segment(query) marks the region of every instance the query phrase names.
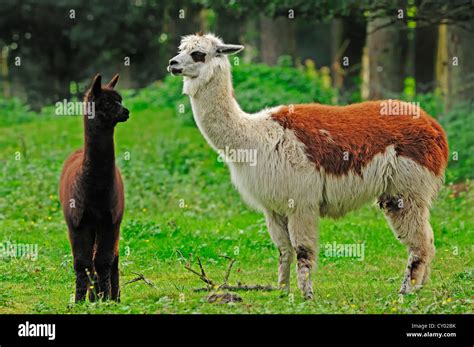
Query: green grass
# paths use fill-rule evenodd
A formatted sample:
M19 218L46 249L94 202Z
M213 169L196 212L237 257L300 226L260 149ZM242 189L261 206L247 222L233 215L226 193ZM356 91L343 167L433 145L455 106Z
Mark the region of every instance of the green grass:
M74 291L74 276L71 254L57 193L57 186L62 163L69 153L82 145L82 123L79 117L49 117L0 128L0 240L25 244L38 244L39 254L37 261L13 258L0 260L0 313L461 313L472 312L472 247L474 223L472 207L474 202L472 190L455 197L449 187L444 188L432 211L432 224L435 231L437 251L430 283L418 293L405 296L402 302L397 294L406 262L406 250L393 236L379 210L373 205L351 213L341 220L323 220L321 224L321 244L365 242L365 261L348 258L330 258L320 254L318 270L313 276L316 299L305 302L296 287L294 271L290 295L273 292L239 292L244 302L231 304L212 304L205 301L206 293L192 291L203 284L196 276L185 270L176 253L176 249L200 257L209 276L217 281L222 279L228 262L219 255L233 256L237 260L230 278L230 283L263 284L276 285L278 254L267 233L262 215L247 209L230 183L228 172L189 120L189 113L184 115L154 107L134 109L132 104L132 115L127 123L118 125L116 132L116 156L126 185L126 211L121 228L121 284L134 278L133 272L141 272L157 286L153 288L140 281L122 287L122 303L71 304L70 299ZM15 160L16 151L22 152L22 160ZM124 160L125 151L130 153L130 160ZM186 207L179 207L182 198Z

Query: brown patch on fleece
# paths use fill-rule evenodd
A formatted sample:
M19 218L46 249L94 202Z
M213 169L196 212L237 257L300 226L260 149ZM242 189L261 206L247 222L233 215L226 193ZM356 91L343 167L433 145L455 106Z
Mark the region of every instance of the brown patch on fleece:
M445 133L439 124L421 109L417 119L411 115L382 115L382 101L371 101L345 106L333 106L318 104L307 104L284 106L270 116L283 127L294 131L298 139L306 145L307 156L318 168L323 168L327 174L344 175L351 171L361 175L363 168L379 153L383 153L387 147L393 145L398 155L408 157L438 175L442 175L447 165L448 157L448 146ZM393 99L392 103L402 103Z

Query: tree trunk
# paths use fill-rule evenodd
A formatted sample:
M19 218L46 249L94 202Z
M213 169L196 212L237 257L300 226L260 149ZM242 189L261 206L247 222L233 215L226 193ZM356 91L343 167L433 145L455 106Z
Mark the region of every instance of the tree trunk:
M364 32L366 25L365 21L352 17L332 20L331 34L332 38L331 51L332 60L331 67L333 86L340 89L340 93L341 101L346 102L350 102L354 92L358 92L360 85L359 81L361 74L363 50L365 43L365 35L361 33Z
M278 17L273 19L262 15L260 17L260 29L261 33L260 48L260 56L262 61L269 65L273 65L277 63L278 59L281 55L287 55L291 56L294 62L296 54L295 34L295 28L294 19L290 19L286 17Z
M403 90L404 78L404 58L406 50L406 33L401 30L401 24L397 23L383 27L392 19L388 18L378 18L368 23L367 32L367 42L369 61L369 99L382 99L396 96Z
M239 42L241 35L241 31L245 27L240 25L244 22L244 18L238 18L234 16L230 13L226 11L222 11L217 14L216 28L216 32L220 34L219 35L226 43L235 44Z
M433 26L416 28L415 35L415 67L416 93L426 93L434 90L435 85L434 81L435 79L435 70L436 46L438 35L437 27Z
M344 24L343 19L334 19L331 24L331 61L332 59L331 68L332 86L340 90L343 86L344 80L344 71L342 65L342 58L347 48L348 43L345 37L344 28Z
M447 26L443 24L444 25L439 25L438 29L436 54L435 67L436 88L439 88L444 99L445 99L448 92L448 75L447 62L448 58L447 41Z
M0 51L0 63L1 81L2 81L1 85L3 86L2 91L5 98L11 97L11 93L9 76L8 63L8 50L6 46L4 46Z
M474 20L464 24L470 27L471 32L451 24L447 29L447 83L446 106L447 111L452 110L457 104L470 104L471 108L474 103L474 60L472 56L472 44L474 40Z

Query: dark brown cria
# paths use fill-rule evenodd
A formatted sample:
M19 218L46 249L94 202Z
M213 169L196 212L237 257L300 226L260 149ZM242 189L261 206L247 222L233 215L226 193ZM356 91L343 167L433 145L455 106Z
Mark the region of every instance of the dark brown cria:
M436 121L421 110L419 119L409 115L381 115L381 101L371 101L347 106L333 106L317 104L311 104L283 106L276 112L271 115L272 119L279 123L282 127L293 130L299 140L305 144L308 158L319 168L323 168L326 173L340 176L345 175L352 171L361 176L363 167L370 163L374 156L385 151L390 146L394 146L397 155L412 159L437 175L442 175L448 160L448 145L444 131ZM400 102L392 99L392 104Z
M105 86L101 86L101 77L97 74L90 90L86 94L84 102L94 102L95 116L84 114L84 148L74 152L65 162L60 180L59 195L65 219L68 227L76 278L76 301L83 301L89 288L89 297L92 302L97 296L107 299L110 297L119 302L119 280L118 261L119 253L118 246L120 225L124 210L124 191L122 179L119 170L115 164L114 147L114 128L117 123L128 119L129 111L121 105L121 96L113 89L118 79L118 74ZM90 290L90 279L95 282L93 285L94 289Z

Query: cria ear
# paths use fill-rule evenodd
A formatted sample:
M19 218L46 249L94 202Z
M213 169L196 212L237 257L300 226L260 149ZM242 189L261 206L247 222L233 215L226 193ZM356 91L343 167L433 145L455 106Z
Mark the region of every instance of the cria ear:
M115 74L115 75L108 84L107 86L111 88L112 90L115 87L119 79L119 74Z
M226 44L224 44L217 47L216 52L219 54L234 54L239 52L244 49L244 46L240 45Z
M97 96L100 95L101 91L101 76L102 75L98 74L94 77L91 88L93 95Z

